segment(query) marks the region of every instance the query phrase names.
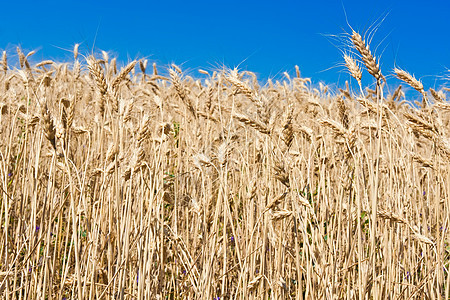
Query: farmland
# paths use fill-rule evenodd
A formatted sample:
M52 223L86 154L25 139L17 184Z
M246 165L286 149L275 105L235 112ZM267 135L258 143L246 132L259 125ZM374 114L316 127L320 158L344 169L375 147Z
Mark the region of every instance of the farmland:
M403 81L402 86L392 87L362 36L355 32L348 36L353 48L341 58L352 82L334 90L301 76L300 68L278 80L259 81L255 73L234 69L200 70L185 73L178 65L159 66L146 59L130 61L122 67L106 52L84 56L78 53L78 44L73 50L73 60L62 63L33 60L33 53L24 53L18 48L19 65L15 68L8 63L9 53L3 52L0 77L0 295L5 299L373 299L450 299L450 168L450 104L445 100L448 90L425 87L411 74L399 68L385 71ZM371 78L373 85L362 86L361 77ZM404 97L408 88L413 99Z

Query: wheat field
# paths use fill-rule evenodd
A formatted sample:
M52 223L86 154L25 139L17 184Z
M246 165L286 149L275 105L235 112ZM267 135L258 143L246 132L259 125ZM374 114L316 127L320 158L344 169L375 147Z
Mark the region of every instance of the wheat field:
M6 299L450 299L450 171L450 103L446 102L446 89L436 90L425 86L407 71L397 68L383 74L366 41L356 31L348 35L352 47L342 59L353 82L335 90L302 77L299 69L277 81L260 82L254 73L235 69L201 70L199 76L188 74L175 65L162 67L140 58L118 69L118 62L106 52L82 56L75 45L73 60L63 63L49 61L33 62L33 52L3 53L0 73L0 296ZM387 88L394 75L404 82L403 87ZM18 55L20 65L14 67L7 62L11 55ZM363 76L372 78L373 84L364 88L360 82ZM405 97L405 87L412 89L412 99Z

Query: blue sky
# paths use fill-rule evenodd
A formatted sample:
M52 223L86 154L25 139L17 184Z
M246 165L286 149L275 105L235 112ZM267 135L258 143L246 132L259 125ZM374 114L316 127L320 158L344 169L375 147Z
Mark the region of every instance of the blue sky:
M294 66L298 64L303 76L312 78L314 82L335 83L342 86L350 76L344 71L339 43L328 36L349 32L344 11L351 26L360 32L364 32L381 17L385 17L373 39L370 49L375 50L377 58L382 53L381 66L384 75L390 75L394 66L402 67L422 80L427 87L438 87L446 83L441 78L450 75L450 36L450 1L383 0L361 1L347 0L335 1L192 1L74 1L34 0L30 1L21 1L19 6L11 1L2 3L3 12L0 21L0 50L6 50L12 58L15 54L15 46L20 45L26 50L39 50L33 59L71 60L71 53L62 49L71 49L75 43L81 43L80 52L89 53L92 48L111 51L120 60L125 62L131 59L145 57L162 67L172 63L179 64L193 76L197 75L196 68L211 70L222 65L255 71L262 80L269 78L280 78L284 70L294 75Z

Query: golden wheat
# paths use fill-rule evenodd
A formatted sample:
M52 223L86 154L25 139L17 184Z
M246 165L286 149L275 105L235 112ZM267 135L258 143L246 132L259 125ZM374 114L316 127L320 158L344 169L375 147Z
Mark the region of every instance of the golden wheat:
M153 74L148 74L147 59L134 60L118 71L119 62L106 51L100 57L78 55L78 43L73 47L73 63L35 62L32 51L26 55L18 48L20 70L7 65L7 53L3 52L0 98L0 296L6 299L111 299L115 298L160 299L344 299L417 298L446 299L450 293L449 275L450 207L448 183L450 164L449 105L446 101L446 90L429 90L435 101L432 107L416 108L399 87L386 98L379 64L360 35L353 32L352 41L369 73L377 79L377 88L354 93L350 84L336 90L324 85L316 86L295 67L295 74L286 73L282 79L261 84L254 73L235 70L199 71L203 79L191 78L175 65L158 70L153 62ZM346 66L360 86L362 73L357 61L349 56L343 56ZM398 77L426 95L423 85L407 72L398 70Z

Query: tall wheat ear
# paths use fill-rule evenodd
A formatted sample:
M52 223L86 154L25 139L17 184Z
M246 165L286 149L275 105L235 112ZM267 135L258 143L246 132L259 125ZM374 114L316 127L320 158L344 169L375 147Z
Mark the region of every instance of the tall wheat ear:
M183 74L182 73L181 69L177 66L173 64L172 65L173 68L169 69L169 73L171 80L172 83L179 97L187 107L189 111L193 114L194 117L197 117L197 112L192 102L187 93L185 86L184 86L179 74Z
M368 46L359 33L353 31L351 36L351 40L356 49L360 54L363 62L367 69L370 74L378 80L378 81L382 79L385 81L385 77L383 76L379 67L379 64L376 59L372 54Z
M88 66L89 71L94 80L99 91L100 95L99 103L98 104L101 115L103 115L104 114L105 104L108 88L108 87L104 73L104 72L98 61L92 56L87 58L86 59Z

